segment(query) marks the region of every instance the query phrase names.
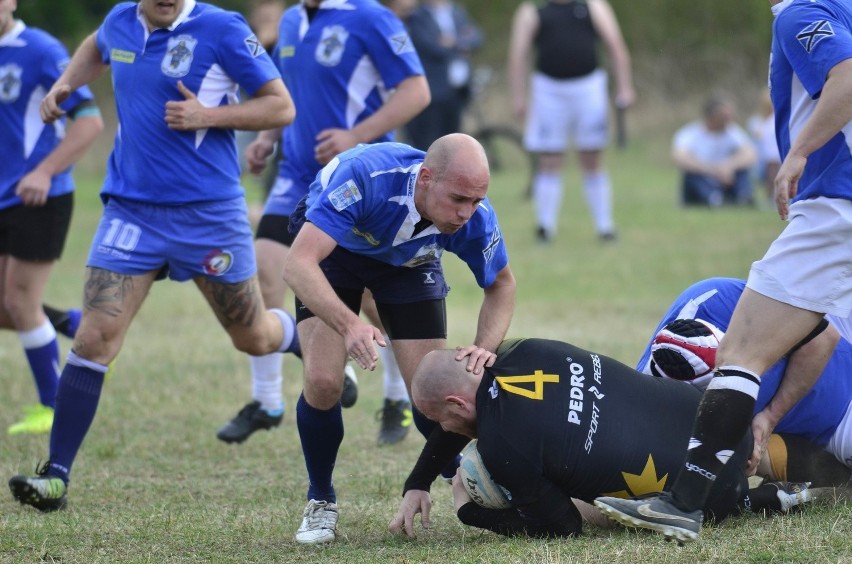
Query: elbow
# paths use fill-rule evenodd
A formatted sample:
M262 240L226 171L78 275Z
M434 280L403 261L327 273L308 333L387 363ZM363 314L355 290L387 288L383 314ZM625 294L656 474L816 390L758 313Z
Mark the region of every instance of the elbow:
M296 109L294 104L282 101L279 109L275 113L276 118L273 125L268 129L288 126L293 122L296 116Z

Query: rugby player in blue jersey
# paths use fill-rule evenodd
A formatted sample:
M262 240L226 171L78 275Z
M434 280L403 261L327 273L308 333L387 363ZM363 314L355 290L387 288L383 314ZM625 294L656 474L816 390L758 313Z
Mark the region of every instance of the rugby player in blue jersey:
M238 350L259 356L276 350L298 352L293 318L282 310L265 310L259 293L254 252L234 140L234 129L258 130L287 125L296 114L290 96L275 66L241 16L195 0L121 2L111 10L98 30L84 40L41 104L41 119L50 124L65 114L60 105L71 92L111 69L119 125L102 190L104 212L88 256L83 317L60 379L48 460L33 477L15 475L9 483L15 499L46 512L64 507L72 464L95 415L107 366L118 353L131 322L158 276L195 282ZM250 96L241 103L236 93L241 86Z
M281 18L274 59L298 109L296 119L283 130L262 131L245 152L252 173L261 173L278 140L283 144L283 156L278 165L278 177L267 200L257 231L255 244L262 295L267 307L280 307L284 302L287 286L281 274L293 238L288 229L290 217L319 170L336 155L359 144L393 140L394 132L429 104L429 90L419 58L403 25L393 13L374 0L303 0L287 10ZM220 430L217 436L225 442L241 442L257 429L267 429L280 423L284 408L281 354L273 354L250 358L253 398L237 416ZM379 444L401 441L407 432L405 412L410 410L405 385L401 380L391 351L383 349L385 396ZM348 372L345 379L343 406L349 408L358 394L353 384L354 372ZM364 310L369 316L376 308L370 303Z
M42 30L28 27L12 15L17 7L17 0L0 0L0 309L0 328L13 329L18 333L38 390L39 404L25 408L25 417L9 427L8 434L47 433L52 425L60 364L56 330L50 321L70 314L42 305L43 295L54 263L62 254L72 215L74 183L71 172L72 166L87 150L104 126L89 87L83 87L70 94L62 105L71 117L47 126L39 118L38 103L60 75L68 60L68 53L60 42Z
M776 136L783 161L775 180L775 199L780 218L789 222L761 260L752 264L747 284L716 355L716 368L696 417L687 458L669 494L638 500L598 499L597 505L625 524L651 529L683 541L697 540L701 526L700 509L732 449L749 426L760 387L760 375L798 344L823 328L826 313L844 319L852 314L852 200L852 8L844 0L769 0L775 15L769 77L771 97L776 114ZM813 384L813 373L786 373L805 389Z
M331 476L344 431L339 398L342 385L340 373L348 357L369 371L375 368L378 357L376 346L392 346L404 378L408 384L420 360L428 351L445 347L447 334L445 300L449 289L440 264L444 250L452 252L468 265L484 292L474 344L459 348L460 359L468 355L467 369L478 373L495 358L494 352L509 328L514 306L515 284L496 214L486 196L491 176L483 147L469 135L453 134L438 139L425 154L405 144L389 143L362 145L338 155L318 173L304 204L295 213L290 227L298 231L284 267L284 276L297 297L297 318L305 365L305 386L297 405L297 422L309 477L308 502L296 541L311 544L335 540L339 508ZM467 442L467 438L446 432L414 410L418 431L456 455ZM430 483L407 484L401 512L410 516L432 503L428 491ZM364 288L372 290L390 344L378 328L361 320L358 313Z
M829 315L825 317L831 325L813 339L769 367L761 376L761 384L753 413L752 430L755 440L755 447L748 467L752 474L760 463L766 449L795 449L798 441L786 439L787 435L801 436L822 447L847 467L852 468L852 378L852 345L838 334L834 326L835 317ZM678 296L663 317L654 334L659 335L663 330L681 335L699 337L710 331L699 320L707 322L722 332L727 331L735 307L745 289L746 281L732 278L710 278L691 285ZM712 379L712 373L703 375L689 363L690 353L674 342L652 351L653 337L645 349L636 369L645 373L687 381L703 391ZM797 385L799 378L785 378L785 373L795 374L815 370L817 374L806 379L816 381L811 389ZM818 468L803 472L816 485L822 485ZM803 458L790 451L789 459L808 463ZM778 434L769 442L773 432Z

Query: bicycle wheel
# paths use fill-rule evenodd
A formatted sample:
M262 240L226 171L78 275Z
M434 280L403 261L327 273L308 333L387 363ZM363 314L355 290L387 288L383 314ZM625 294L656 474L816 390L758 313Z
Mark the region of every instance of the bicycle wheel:
M521 134L510 126L497 125L484 127L472 135L483 145L489 162L492 175L510 179L510 183L518 186L523 197L530 197L534 170L534 156L524 149Z

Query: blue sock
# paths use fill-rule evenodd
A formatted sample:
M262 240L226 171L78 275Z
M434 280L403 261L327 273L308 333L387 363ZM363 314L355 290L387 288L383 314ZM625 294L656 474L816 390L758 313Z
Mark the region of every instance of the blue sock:
M336 496L333 485L332 475L338 451L344 435L342 408L339 402L331 409L326 411L312 408L301 394L296 405L297 424L309 479L308 498L323 501L336 502Z
M83 359L70 352L59 382L54 420L50 438L50 461L49 474L61 477L67 484L70 475L71 467L94 418L98 404L107 367Z
M59 376L59 348L55 331L49 321L45 321L41 326L33 330L19 333L38 391L40 404L54 408Z
M63 333L70 338L74 338L79 327L82 315L82 311L79 309L68 309L68 321L66 330L67 331Z

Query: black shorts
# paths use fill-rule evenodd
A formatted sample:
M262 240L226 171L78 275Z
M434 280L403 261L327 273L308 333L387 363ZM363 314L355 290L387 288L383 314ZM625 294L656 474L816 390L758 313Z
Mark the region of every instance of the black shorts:
M284 215L264 214L261 218L256 233L255 239L270 239L288 247L292 246L294 235L289 232L290 217Z
M28 261L52 261L61 258L70 225L73 208L73 192L60 196L49 198L43 207L30 207L19 205L0 210L0 255L10 255L16 259Z

